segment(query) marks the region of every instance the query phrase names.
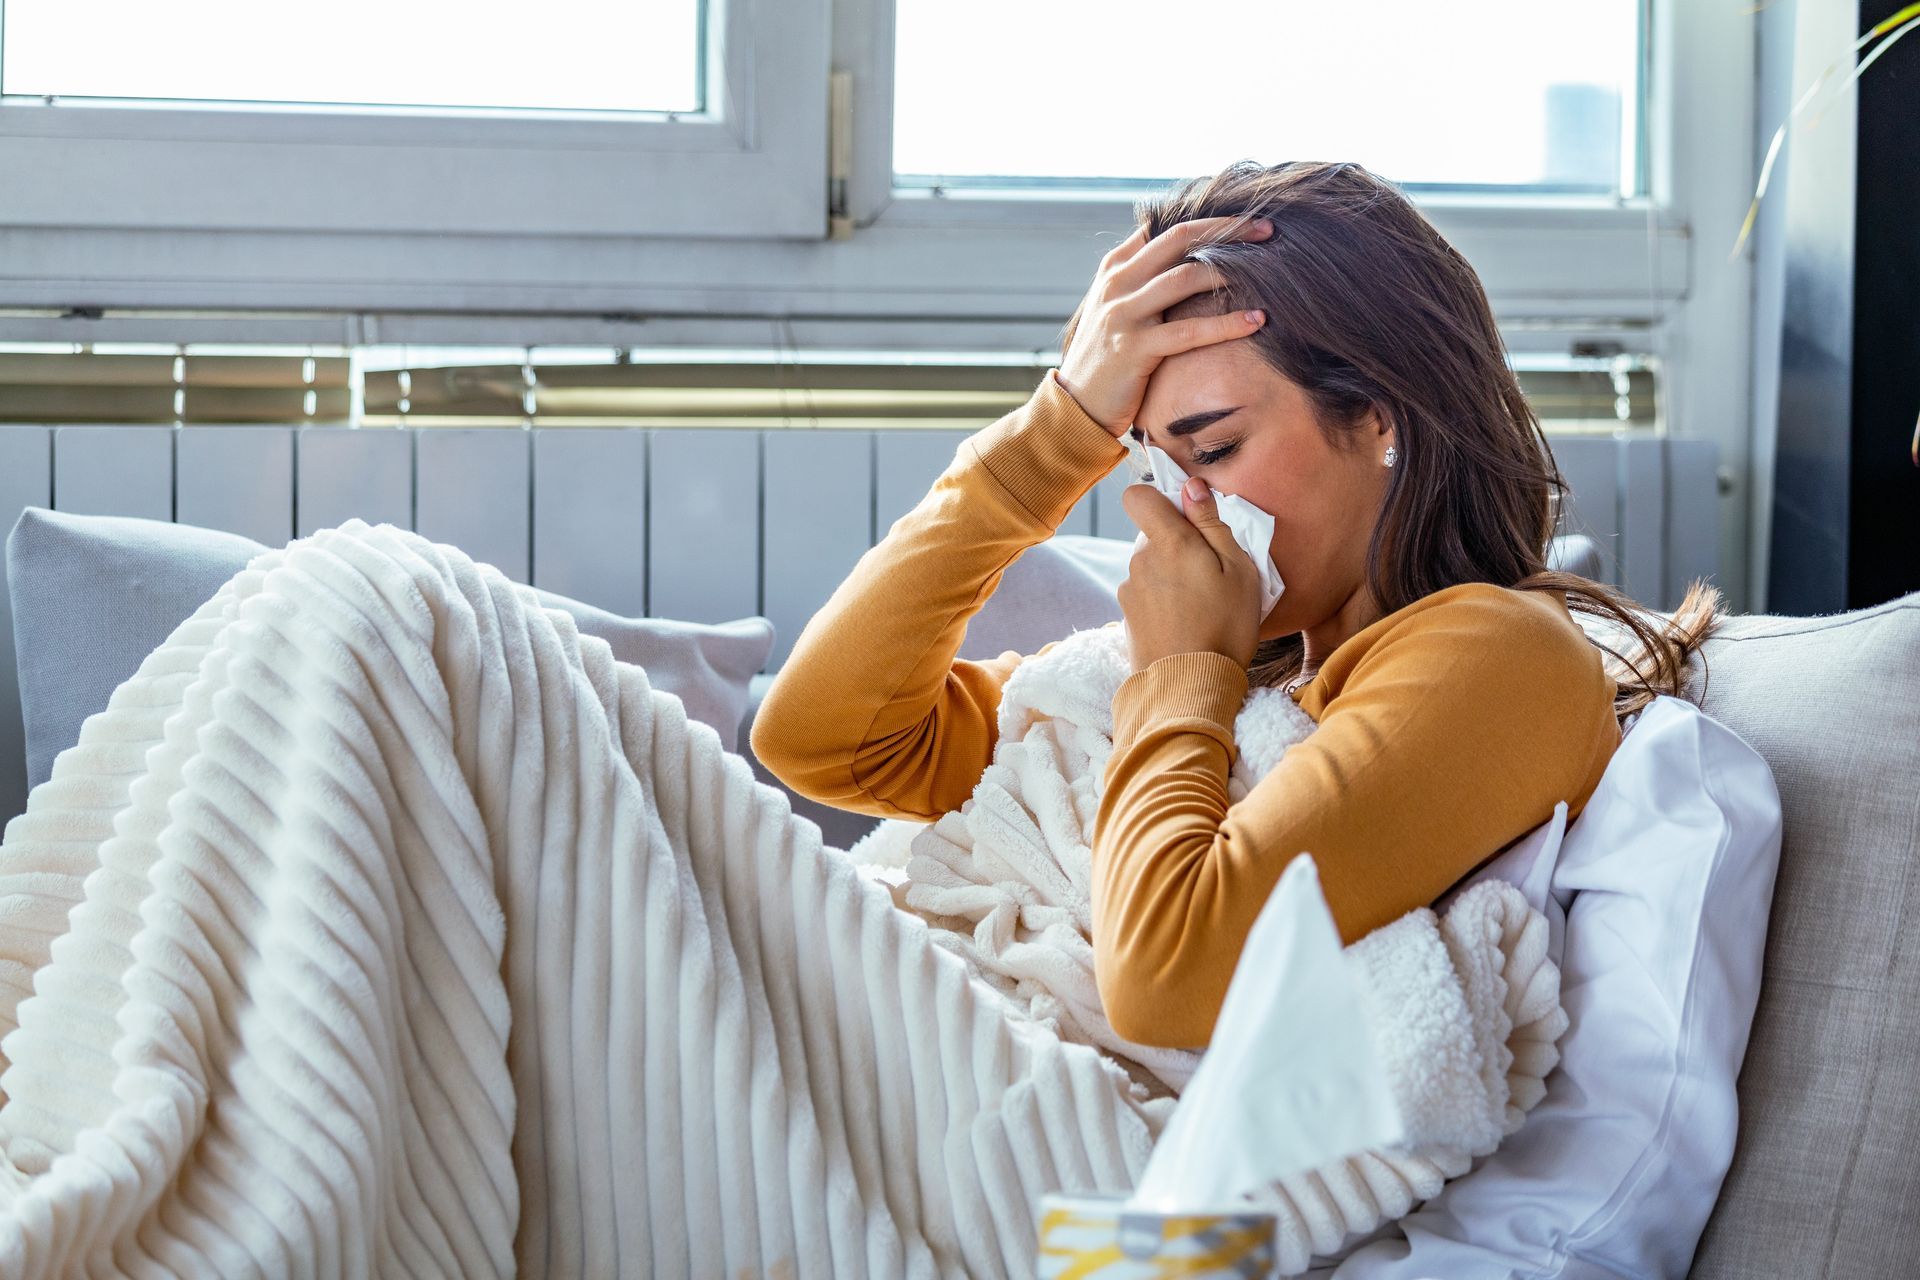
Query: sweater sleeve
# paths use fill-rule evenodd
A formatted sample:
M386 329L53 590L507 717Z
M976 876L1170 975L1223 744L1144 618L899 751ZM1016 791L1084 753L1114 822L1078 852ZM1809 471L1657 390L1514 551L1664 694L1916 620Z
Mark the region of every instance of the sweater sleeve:
M1011 649L986 662L956 658L970 618L982 608L1015 558L1052 535L1077 502L1128 453L1125 446L1081 408L1050 369L1028 402L964 440L927 495L867 552L806 626L768 689L751 728L752 750L767 768L797 793L838 808L878 816L933 820L963 803L991 761L1001 687L1023 657Z
M1586 803L1619 740L1612 683L1596 652L1550 596L1466 583L1434 594L1352 641L1338 694L1327 701L1316 728L1236 804L1228 805L1227 780L1235 750L1232 728L1248 689L1246 672L1222 654L1196 651L1165 656L1125 679L1114 700L1114 745L1095 822L1092 898L1096 975L1106 1013L1118 1034L1145 1045L1197 1047L1207 1043L1251 925L1289 860L1311 852L1343 946L1435 899L1506 845L1549 818L1557 801L1568 800L1571 818Z

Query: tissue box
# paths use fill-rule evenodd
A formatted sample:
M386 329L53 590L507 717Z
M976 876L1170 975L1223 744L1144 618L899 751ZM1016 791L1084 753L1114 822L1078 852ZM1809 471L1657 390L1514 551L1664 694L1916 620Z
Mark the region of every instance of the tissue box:
M1271 1276L1275 1268L1275 1215L1241 1204L1213 1211L1166 1213L1127 1209L1125 1195L1046 1193L1040 1200L1040 1228L1036 1274L1043 1280L1069 1276L1098 1280L1147 1280L1171 1274L1204 1280Z

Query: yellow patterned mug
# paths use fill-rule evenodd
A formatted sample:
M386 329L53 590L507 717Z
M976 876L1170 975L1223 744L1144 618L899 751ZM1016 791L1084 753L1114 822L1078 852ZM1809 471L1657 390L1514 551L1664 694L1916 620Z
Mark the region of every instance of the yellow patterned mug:
M1276 1268L1274 1213L1243 1205L1212 1211L1169 1214L1123 1208L1126 1198L1120 1195L1047 1193L1042 1196L1036 1273L1041 1280L1152 1280L1175 1276L1190 1280L1232 1277L1241 1280L1268 1280Z

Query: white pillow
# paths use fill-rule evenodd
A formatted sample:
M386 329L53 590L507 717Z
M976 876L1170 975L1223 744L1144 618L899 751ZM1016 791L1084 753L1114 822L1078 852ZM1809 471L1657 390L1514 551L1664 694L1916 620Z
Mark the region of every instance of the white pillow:
M1662 695L1633 718L1592 799L1569 828L1564 809L1438 901L1436 911L1469 885L1494 875L1513 883L1548 919L1569 1025L1544 1098L1515 1133L1418 1209L1316 1263L1306 1275L1321 1280L1614 1280L1624 1277L1685 1277L1730 1163L1738 1127L1736 1087L1761 983L1763 953L1781 842L1780 800L1769 766L1740 736L1682 699Z

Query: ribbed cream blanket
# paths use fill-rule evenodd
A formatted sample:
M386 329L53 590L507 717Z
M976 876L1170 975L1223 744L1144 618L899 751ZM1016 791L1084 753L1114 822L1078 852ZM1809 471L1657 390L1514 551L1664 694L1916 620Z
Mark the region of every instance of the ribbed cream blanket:
M408 532L354 521L258 556L145 660L7 827L0 859L0 1276L159 1275L899 1276L1032 1274L1035 1199L1049 1188L1124 1191L1142 1167L1171 1099L1150 1099L1119 1062L1036 1022L871 880L667 694L490 567Z

